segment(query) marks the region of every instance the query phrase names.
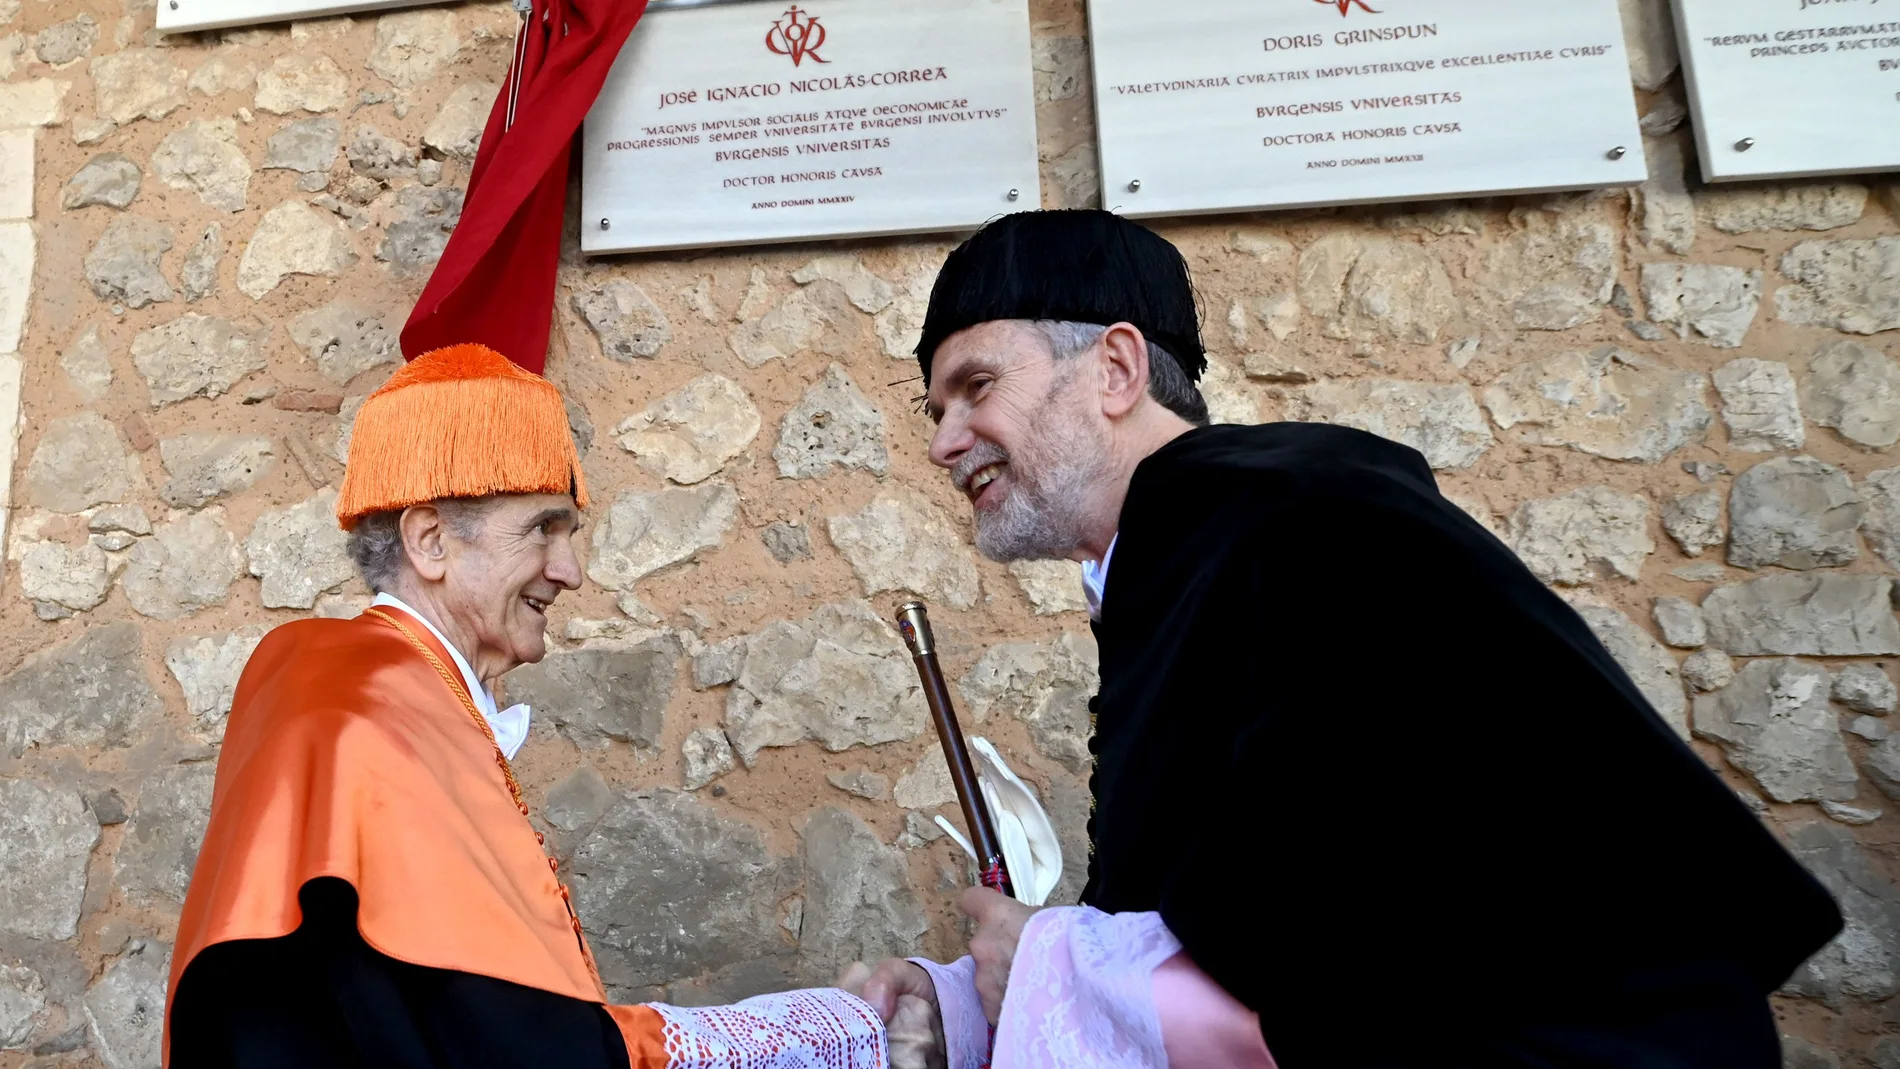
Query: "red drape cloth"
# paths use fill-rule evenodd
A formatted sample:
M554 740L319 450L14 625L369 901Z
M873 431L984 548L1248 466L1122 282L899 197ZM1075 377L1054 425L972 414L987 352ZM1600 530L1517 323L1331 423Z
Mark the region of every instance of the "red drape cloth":
M530 372L543 372L552 315L570 156L574 137L627 38L646 8L646 0L535 0L517 40L509 75L492 109L469 178L461 218L400 336L406 358L448 345L471 342L488 345Z

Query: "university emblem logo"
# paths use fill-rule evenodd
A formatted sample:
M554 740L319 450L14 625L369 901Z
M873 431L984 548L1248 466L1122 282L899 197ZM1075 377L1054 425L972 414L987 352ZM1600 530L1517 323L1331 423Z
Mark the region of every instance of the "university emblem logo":
M818 63L829 63L818 53L827 38L827 31L820 23L818 17L793 5L774 22L765 39L766 46L773 53L790 57L796 67L808 58Z
M1371 14L1380 14L1378 10L1370 8L1365 0L1314 0L1318 3L1337 7L1342 17L1346 17L1354 6Z

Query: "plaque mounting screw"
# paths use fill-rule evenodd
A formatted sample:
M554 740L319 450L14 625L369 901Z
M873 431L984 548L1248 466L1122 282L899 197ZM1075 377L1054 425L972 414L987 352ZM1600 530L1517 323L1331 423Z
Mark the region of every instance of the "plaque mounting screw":
M1745 137L1736 143L1734 147L1738 151L1745 152L1751 149L1756 143L1755 139L1751 137Z
M1019 199L1020 195L1019 189L1011 188L1007 194L1007 199L1011 201L1015 201Z
M610 222L608 218L604 217L599 220L599 228L604 231L610 229Z
M1141 189L1142 183L1139 178L1130 181L1127 188L1131 192L1137 192Z
M1608 152L1608 158L1614 161L1625 158L1628 150L1625 146L1616 146Z

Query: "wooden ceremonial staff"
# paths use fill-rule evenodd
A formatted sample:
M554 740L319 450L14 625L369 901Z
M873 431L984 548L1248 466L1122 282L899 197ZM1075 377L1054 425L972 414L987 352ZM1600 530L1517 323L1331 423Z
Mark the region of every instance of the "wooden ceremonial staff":
M903 604L896 615L897 625L913 657L959 800L976 855L981 883L1005 895L1015 897L996 832L950 698L938 659L925 605L920 600Z

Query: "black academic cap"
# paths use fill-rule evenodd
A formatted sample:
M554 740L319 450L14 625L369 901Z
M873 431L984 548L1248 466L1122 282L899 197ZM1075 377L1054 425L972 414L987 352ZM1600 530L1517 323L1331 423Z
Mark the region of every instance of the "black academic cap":
M993 320L1056 320L1108 325L1126 321L1175 358L1191 379L1198 380L1206 365L1195 298L1186 262L1177 248L1149 228L1102 210L1051 210L1014 213L991 222L948 255L933 289L916 354L927 386L935 351L947 337L966 328Z

